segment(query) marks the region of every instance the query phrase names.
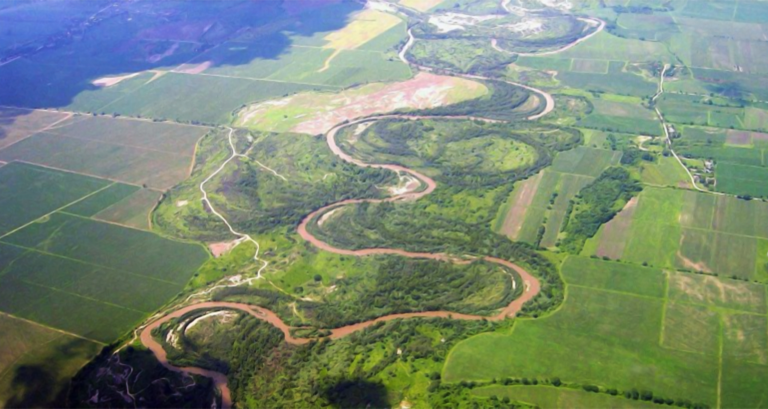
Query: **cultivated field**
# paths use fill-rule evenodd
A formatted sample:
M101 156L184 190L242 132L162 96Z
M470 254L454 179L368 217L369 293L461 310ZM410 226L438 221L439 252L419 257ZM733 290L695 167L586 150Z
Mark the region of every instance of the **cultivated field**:
M768 212L767 204L756 201L745 201L730 197L647 187L634 202L618 214L616 218L604 226L594 239L591 247L596 255L666 268L678 268L746 278L766 277L764 266L768 259L762 250L768 235L768 227L765 216Z
M13 108L6 108L0 107L0 149L4 148L17 142L43 129L50 127L67 118L68 114L64 113L34 110L28 110Z
M505 334L481 334L461 343L451 352L443 372L443 381L503 379L507 377L538 379L540 383L557 376L564 382L576 382L626 391L632 389L652 391L654 396L675 400L684 399L715 406L721 399L724 407L733 407L736 402L756 402L764 392L749 379L762 368L758 363L768 351L768 344L747 338L746 334L757 334L757 340L765 340L765 287L732 280L678 273L666 274L660 270L583 258L567 258L562 270L569 289L565 305L550 317L517 322L513 331ZM521 396L519 400L535 403L545 407L570 407L553 387L496 387L476 390L482 396ZM722 394L717 395L719 381ZM724 376L718 381L720 370Z
M84 218L136 193L135 188L99 179L12 162L1 169L0 180L4 181L4 230L0 239L0 272L0 311L30 320L102 343L111 342L178 293L208 255L201 246L176 242L152 234Z
M161 195L159 192L147 189L142 189L121 200L93 215L94 219L106 221L135 228L147 230L150 228L150 212L160 200Z
M100 179L56 171L20 163L11 163L0 168L0 206L3 210L0 220L0 235L4 235L17 228L36 219L99 191L111 184L111 182Z
M168 189L188 176L196 142L207 132L208 128L134 120L79 116L58 125L54 128L35 134L4 149L0 149L0 160L9 161L17 160L137 185L145 185L159 189Z
M518 183L512 193L509 204L499 209L506 212L499 231L514 240L537 243L544 247L553 247L557 245L558 236L566 216L566 212L570 202L580 190L594 180L607 167L618 163L621 153L616 151L580 147L573 150L560 153L555 159L552 166L533 178Z

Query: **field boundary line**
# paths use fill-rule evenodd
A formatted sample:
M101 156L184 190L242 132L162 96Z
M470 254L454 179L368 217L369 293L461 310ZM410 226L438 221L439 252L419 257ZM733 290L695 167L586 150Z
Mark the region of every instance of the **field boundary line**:
M14 233L28 226L37 222L37 221L49 216L72 205L82 201L116 184L113 182L82 197L72 202L68 203L63 206L56 209L48 213L34 219L25 224L14 229L4 234L0 235L0 240L1 240Z
M29 285L47 289L56 292L66 294L94 302L130 311L138 313L145 315L151 314L151 312L147 312L139 310L133 308L96 299L71 292L64 289L56 288L36 283L22 279L19 279L18 281Z
M163 153L174 156L183 157L187 157L187 155L176 152L162 150L143 147L116 142L109 142L100 140L67 135L63 135L47 131L41 131L36 134L43 134L50 135L56 137L63 138L67 138L85 141L94 142L101 144L115 145L139 150L161 153Z
M20 245L0 240L0 244L8 245L22 249L35 252L49 256L63 259L103 269L112 270L118 272L168 284L182 286L186 283L177 283L155 277L147 276L134 272L117 268L111 267L89 262L84 260L81 260L66 256L48 252L38 249ZM109 272L107 273L111 274L113 273Z
M663 297L658 297L633 293L622 291L603 288L593 287L588 286L579 284L570 283L569 286L586 289L604 292L634 297L652 300L663 300Z
M722 380L723 370L723 353L724 345L723 336L725 329L724 321L722 315L718 313L718 322L720 330L718 336L719 345L718 352L718 374L717 397L717 401L716 408L719 409L721 408Z
M38 134L43 133L51 129L56 125L64 121L72 118L75 114L71 112L66 112L56 111L59 113L64 113L65 117L58 120L40 129L33 131L27 135L15 141L4 147L0 148L0 152L15 145ZM45 112L51 112L49 111L42 111Z
M108 344L101 341L99 341L77 334L53 327L34 321L1 311L0 310L0 315L10 317L14 319L20 320L33 325L37 326L66 335L74 337L98 344L103 346Z
M263 78L247 77L243 77L219 74L193 73L189 73L177 71L167 71L170 73L182 75L203 76L223 78L244 80L249 81L260 81L281 83L292 84L304 85L316 87L324 87L331 88L335 90L343 90L343 87L323 84L292 81L272 79L267 79L270 77Z
M84 117L109 118L112 119L144 122L179 126L201 128L212 129L215 127L208 125L199 125L188 123L178 122L167 119L163 121L156 121L151 118L140 118L123 115L116 116L108 115L102 115L98 113L93 113L82 111L74 111L46 108L33 108L18 106L0 104L0 108L17 109L31 111L36 111L62 113L70 113L74 115L78 115Z
M664 347L665 322L666 316L666 312L668 308L669 300L669 286L670 274L668 271L664 271L664 278L665 276L664 285L664 301L662 310L661 315L661 321L659 341L659 346Z
M59 213L74 217L85 219L93 221L100 222L138 231L147 232L147 230L142 229L132 226L108 220L97 218L98 213L90 217L86 217L84 216L71 213L64 211L60 211ZM121 203L129 197L127 197L101 210L105 211Z
M706 229L698 227L679 226L683 229L693 230L698 231L705 232L709 232L728 235L736 237L748 238L762 240L768 240L768 237L754 236L743 234L729 232L711 229Z
M112 184L118 183L130 185L137 187L143 188L143 185L138 183L124 181L107 177L76 171L61 168L49 165L36 162L32 162L24 160L16 159L12 161L45 168L62 172L84 176L103 180L107 181L112 182ZM157 188L153 188L154 191ZM0 236L1 238L5 236Z

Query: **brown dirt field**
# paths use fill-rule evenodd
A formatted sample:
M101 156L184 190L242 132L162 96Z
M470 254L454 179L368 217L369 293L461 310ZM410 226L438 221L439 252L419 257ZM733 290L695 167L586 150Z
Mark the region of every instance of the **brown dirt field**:
M443 76L427 73L420 73L408 81L389 84L371 94L353 95L347 97L343 105L327 110L318 110L315 116L310 120L300 123L292 129L292 131L314 135L326 132L339 123L344 121L380 113L390 112L402 108L408 108L421 109L437 107L448 103L448 93L455 85L456 81L466 81L453 77Z
M620 213L605 225L596 254L598 257L608 257L614 260L618 260L623 256L623 252L627 243L629 229L633 220L633 216L637 206L638 198L637 196L631 199L625 206Z
M726 143L732 145L747 146L751 144L752 140L752 132L746 131L728 130L726 134Z
M35 133L45 130L70 117L70 113L47 111L10 108L0 107L0 150L28 137Z
M513 198L513 204L506 215L500 232L513 240L517 239L520 230L524 222L527 209L531 204L536 192L543 173L541 172L522 183Z

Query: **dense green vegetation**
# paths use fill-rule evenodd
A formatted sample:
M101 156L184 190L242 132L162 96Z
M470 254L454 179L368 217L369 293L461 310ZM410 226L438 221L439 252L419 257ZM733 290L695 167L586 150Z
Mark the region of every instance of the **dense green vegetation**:
M206 186L213 205L239 230L254 233L261 233L283 226L296 226L305 215L317 208L343 199L365 197L374 198L386 195L375 186L394 183L395 175L388 171L354 166L339 159L326 147L324 140L304 135L252 134L241 131L237 134L236 145L239 152L247 152L246 158L237 158ZM170 234L202 240L220 240L231 236L223 223L202 205L199 184L231 154L226 131L222 130L205 137L201 142L192 177L166 194L154 215L154 223ZM262 164L277 172L278 176L265 169Z
M300 300L280 294L271 294L262 290L236 287L219 290L212 296L216 300L255 302L264 305L282 315L284 320L291 322L296 314L303 319L295 324L330 329L395 313L442 310L468 314L491 315L498 309L507 306L522 290L522 282L516 274L493 263L478 261L465 265L429 260L417 260L391 256L377 257L376 271L366 271L362 274L349 277L334 277L326 285L319 275L303 286L294 288L295 292L306 295ZM517 290L513 290L513 279L516 283ZM295 305L295 313L289 306Z
M482 81L491 92L483 97L432 109L408 111L408 113L420 115L447 116L465 116L510 121L519 120L540 113L544 108L545 102L540 95L502 81Z

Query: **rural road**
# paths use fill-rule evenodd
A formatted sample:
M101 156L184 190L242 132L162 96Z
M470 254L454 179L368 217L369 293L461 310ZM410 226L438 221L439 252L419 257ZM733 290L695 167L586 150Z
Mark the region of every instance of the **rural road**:
M727 196L724 193L711 191L698 186L693 175L673 148L668 126L663 116L658 107L654 103L654 109L663 129L667 145L670 152L687 174L695 190L705 193L708 193L720 196ZM659 85L657 93L652 97L651 101L655 103L658 97L664 93L664 80L666 72L669 68L669 64L664 64L663 68L660 74Z
M335 141L335 136L343 128L361 123L389 118L414 119L424 119L430 116L385 115L377 117L362 119L337 125L326 133L326 140L331 151L341 159L358 166L388 169L397 173L407 173L427 186L421 190L411 190L383 199L349 199L334 203L316 210L305 217L298 227L298 235L320 249L338 254L360 257L387 254L413 258L422 258L465 264L470 260L439 253L423 253L391 248L374 248L355 250L338 248L315 237L307 229L308 224L324 213L346 205L367 202L372 203L388 201L417 200L433 192L437 185L435 181L422 173L394 164L369 164L356 159L342 151ZM184 307L167 314L143 327L140 334L141 343L151 351L162 365L175 372L201 375L211 378L222 394L222 408L229 409L232 403L226 375L218 372L195 367L176 367L168 362L166 350L152 336L152 331L167 322L195 310L217 308L239 310L269 323L282 331L287 342L293 344L306 344L310 339L293 337L290 333L291 328L273 312L265 308L241 303L223 302L203 302ZM540 282L523 268L507 260L486 256L481 259L515 270L524 281L524 293L500 311L497 315L489 317L444 311L437 311L391 314L363 322L330 330L330 339L338 339L380 322L403 318L426 317L435 317L468 320L502 320L519 312L524 303L535 297L540 292ZM200 184L199 188L203 196L203 200L213 213L225 223L232 234L240 239L253 242L257 248L254 260L264 263L256 277L261 278L261 272L267 265L266 261L259 259L259 244L248 235L235 231L225 217L215 210L205 191L205 184L221 172L229 162L244 155L238 154L232 141L233 129L229 128L228 140L232 152L229 158ZM555 108L555 101L549 93L526 85L508 81L503 81L511 85L520 87L542 96L546 104L542 112L528 117L527 120L535 120L548 114ZM434 71L429 67L424 67L408 61L406 56L408 49L416 42L410 28L408 32L409 39L399 54L400 60L423 71ZM604 28L604 24L601 20L601 25L597 31L562 48L546 54L561 52L589 38ZM455 117L436 116L435 119L475 119L490 122L504 122L495 120L465 116ZM477 80L500 81L492 78L475 75L453 73L457 76Z

